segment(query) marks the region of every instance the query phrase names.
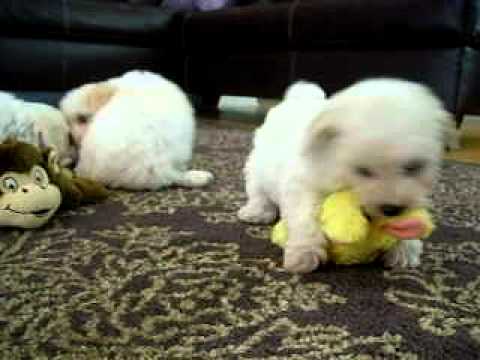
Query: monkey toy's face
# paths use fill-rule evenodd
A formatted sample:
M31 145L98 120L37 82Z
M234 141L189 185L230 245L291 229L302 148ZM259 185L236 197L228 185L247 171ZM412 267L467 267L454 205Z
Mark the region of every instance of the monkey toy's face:
M5 172L0 177L0 222L1 226L10 226L26 228L34 228L39 227L46 223L58 209L61 203L61 194L58 188L54 185L50 184L46 171L41 167L35 164L28 173L10 172Z

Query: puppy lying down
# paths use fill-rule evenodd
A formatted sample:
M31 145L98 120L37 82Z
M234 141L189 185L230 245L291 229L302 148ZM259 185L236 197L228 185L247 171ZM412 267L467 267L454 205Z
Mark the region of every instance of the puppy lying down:
M63 114L57 109L51 106L45 104L33 102L28 102L17 98L13 95L5 92L0 92L0 143L9 138L14 138L37 146L42 145L56 148L62 167L72 164L75 154L75 150L71 143L69 136L69 128Z
M290 271L300 273L310 272L328 260L326 251L327 239L317 228L314 215L316 207L327 194L340 189L349 188L359 196L364 210L370 217L385 217L399 215L403 210L426 205L438 172L446 137L451 136L452 121L439 100L429 89L419 84L395 79L382 78L363 81L335 94L327 100L322 89L312 83L299 82L289 88L283 101L270 110L263 125L255 133L253 148L244 168L248 201L238 212L239 218L245 222L260 223L272 223L278 214L287 221L289 237L284 253L284 267ZM415 266L419 264L423 244L415 238L400 243L384 256L385 264L389 266Z
M122 76L105 81L85 85L71 91L62 99L60 106L69 122L74 140L79 147L79 159L76 170L79 175L97 180L111 187L137 190L148 189L153 190L172 185L192 187L206 186L213 178L211 172L187 169L191 160L195 136L195 128L194 111L187 97L179 87L157 74L141 71L131 71Z

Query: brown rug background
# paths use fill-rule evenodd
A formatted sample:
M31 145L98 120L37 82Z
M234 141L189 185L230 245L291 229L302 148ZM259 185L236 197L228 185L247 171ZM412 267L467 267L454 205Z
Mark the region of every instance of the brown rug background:
M380 265L323 269L305 277L291 275L280 269L281 251L268 242L269 227L244 225L236 221L235 212L244 200L241 170L250 142L251 132L239 129L220 129L206 125L200 131L195 167L212 169L218 178L215 184L203 190L175 189L153 193L117 193L105 203L58 215L46 228L34 231L1 230L0 235L0 359L331 359L478 359L480 351L480 167L450 162L445 164L434 198L436 214L441 225L427 244L422 266L418 269L385 271Z

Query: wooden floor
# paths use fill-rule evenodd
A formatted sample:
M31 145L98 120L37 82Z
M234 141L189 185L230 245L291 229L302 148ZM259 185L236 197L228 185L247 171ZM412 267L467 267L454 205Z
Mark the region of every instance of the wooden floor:
M462 126L461 133L461 149L451 152L446 155L446 158L464 162L480 164L480 118L475 118L467 118Z

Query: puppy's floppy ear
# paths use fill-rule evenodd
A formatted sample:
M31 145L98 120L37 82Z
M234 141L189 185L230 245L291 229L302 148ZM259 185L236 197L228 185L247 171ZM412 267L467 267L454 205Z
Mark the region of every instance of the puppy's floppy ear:
M106 82L101 82L99 83L87 85L88 87L86 90L86 96L87 96L86 100L88 108L94 113L95 113L107 103L114 94L116 90L114 86Z
M305 153L309 153L314 152L325 150L331 146L339 136L340 136L341 132L337 124L334 123L333 116L330 112L326 112L321 114L316 118L308 131L306 144L305 149Z

